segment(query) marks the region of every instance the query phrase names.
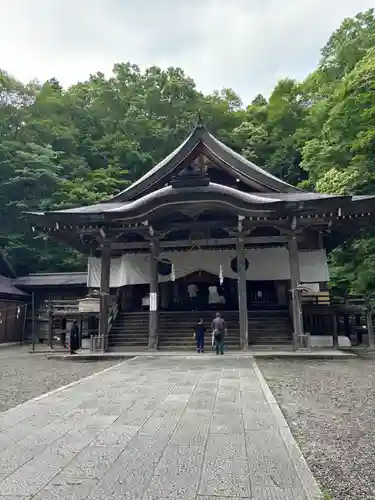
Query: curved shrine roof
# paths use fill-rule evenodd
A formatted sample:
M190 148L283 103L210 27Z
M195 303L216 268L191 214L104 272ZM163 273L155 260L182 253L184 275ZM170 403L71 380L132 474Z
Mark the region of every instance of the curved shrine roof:
M143 176L117 195L111 198L111 201L124 201L133 200L144 192L152 187L156 189L158 184L162 183L165 178L178 169L183 161L196 150L203 151L221 164L225 165L225 169L233 175L233 177L237 177L250 186L257 185L271 191L285 193L301 192L301 190L292 185L287 183L261 168L234 151L209 133L205 127L199 123L185 141L169 155L155 166Z
M319 209L319 211L332 210L352 201L352 196L330 195L320 195L316 193L246 193L227 186L210 183L206 186L176 188L172 186L167 186L147 194L133 201L116 201L57 211L52 211L45 214L41 213L32 213L34 221L41 216L47 215L54 220L63 220L67 217L75 216L82 221L87 219L100 217L101 220L113 220L117 218L124 220L147 219L152 213L173 207L187 211L191 209L195 210L198 202L200 210L220 209L240 215L249 216L256 215L261 212L273 213L280 212L309 211L314 212Z
M330 212L345 206L346 213L364 211L370 204L372 209L375 196L331 195L305 192L281 180L254 164L225 145L209 133L200 122L185 141L167 157L138 180L121 192L107 201L87 206L43 213L29 213L29 217L37 224L47 217L51 221L67 220L73 217L81 221L101 221L118 219L132 221L136 220L141 221L147 219L149 215L157 211L163 215L163 211L174 207L178 210L187 212L196 210L193 205L199 204L200 211L216 209L250 217L259 213L287 213L291 215L307 213ZM178 185L172 179L181 178L181 167L190 165L193 160L202 154L237 179L259 191L250 193L222 184L210 182L207 174L201 168L203 183L190 185L183 182Z

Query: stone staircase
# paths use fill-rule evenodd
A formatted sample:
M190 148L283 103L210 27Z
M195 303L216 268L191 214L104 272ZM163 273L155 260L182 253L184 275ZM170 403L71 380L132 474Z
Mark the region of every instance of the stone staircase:
M213 311L193 312L186 311L182 312L160 311L159 316L159 348L172 350L195 349L195 341L193 337L194 327L201 317L207 328L205 343L206 349L211 349L211 322L215 314ZM249 340L254 339L256 345L273 345L290 344L292 339L292 328L287 311L282 309L252 310L248 311L249 325ZM138 312L126 313L120 312L112 327L109 337L109 349L114 350L142 350L148 347L148 333L149 317L148 312ZM227 323L228 333L225 344L231 350L240 348L240 333L238 311L223 311L222 314Z

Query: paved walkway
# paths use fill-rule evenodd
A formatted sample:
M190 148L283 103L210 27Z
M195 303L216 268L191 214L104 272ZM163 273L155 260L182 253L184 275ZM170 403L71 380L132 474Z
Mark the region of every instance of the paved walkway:
M64 499L89 500L228 500L232 499L271 500L311 500L319 497L319 490L294 441L278 407L253 360L248 358L202 356L198 357L148 357L136 358L99 373L79 383L26 403L0 414L0 500L60 500Z

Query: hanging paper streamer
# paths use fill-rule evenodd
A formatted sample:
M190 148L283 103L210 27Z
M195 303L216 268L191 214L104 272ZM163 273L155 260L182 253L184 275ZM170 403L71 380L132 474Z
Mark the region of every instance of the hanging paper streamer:
M172 262L171 271L171 280L174 281L175 281L176 276L175 275L175 268L173 263Z
M220 285L222 285L224 280L223 271L222 265L220 265L219 273L219 277Z

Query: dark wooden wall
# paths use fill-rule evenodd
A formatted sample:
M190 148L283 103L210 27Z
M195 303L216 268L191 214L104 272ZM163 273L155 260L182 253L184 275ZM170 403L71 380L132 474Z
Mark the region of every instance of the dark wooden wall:
M10 300L0 298L0 343L6 343L21 342L22 340L24 327L26 307L27 303L23 300L18 299Z

